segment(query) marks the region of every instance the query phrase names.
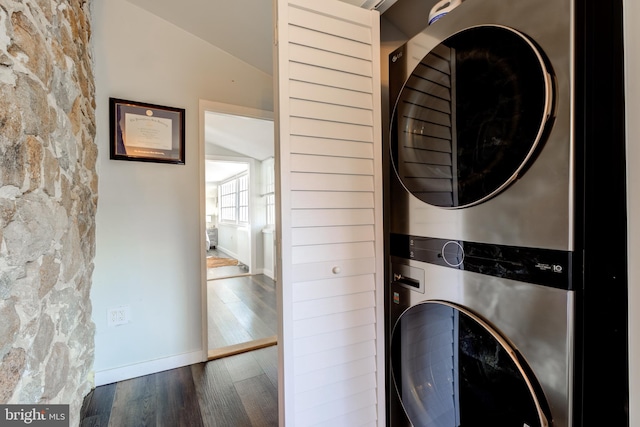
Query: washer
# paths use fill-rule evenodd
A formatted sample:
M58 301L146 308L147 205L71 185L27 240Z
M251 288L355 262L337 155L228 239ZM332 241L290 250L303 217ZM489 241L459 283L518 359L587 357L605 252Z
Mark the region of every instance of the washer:
M389 344L390 393L388 402L390 426L455 427L468 425L487 426L572 426L572 369L574 293L565 289L536 285L516 279L528 280L527 267L521 261L524 254L515 252L496 254L494 245L471 245L437 239L416 238L412 246L420 248L413 259L392 257L391 272L393 280L389 288L389 318L391 326ZM487 274L451 268L489 266L493 273ZM555 284L560 283L552 265L546 273ZM500 276L492 274L498 271L504 272ZM566 274L562 276L565 281L570 280Z
M595 2L574 2L570 0L467 0L389 55L389 95L392 111L388 141L391 167L386 204L389 255L387 292L388 426L477 426L567 426L628 424L628 362L626 354L626 226L624 181L623 89L616 82L622 81L620 3L602 13Z

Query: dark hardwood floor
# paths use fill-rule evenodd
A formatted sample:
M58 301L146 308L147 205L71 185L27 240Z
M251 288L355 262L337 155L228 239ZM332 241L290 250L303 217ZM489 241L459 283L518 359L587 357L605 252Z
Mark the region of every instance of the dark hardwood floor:
M85 399L81 415L81 426L137 427L142 426L227 427L278 426L277 359L277 346L272 346L263 349L124 381L95 388Z
M219 427L278 426L277 345L264 348L181 368L171 370L95 388L85 399L81 415L81 426L126 427L150 426ZM275 283L265 275L244 275L207 281L208 317L208 333L209 349L218 349L246 342L263 339L278 334Z

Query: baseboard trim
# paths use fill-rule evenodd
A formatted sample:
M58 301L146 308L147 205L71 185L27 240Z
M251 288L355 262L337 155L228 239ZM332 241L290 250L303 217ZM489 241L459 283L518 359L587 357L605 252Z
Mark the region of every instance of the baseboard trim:
M135 364L127 366L95 372L95 385L100 386L143 376L160 372L202 362L203 353L200 349L200 351L182 354Z
M269 337L229 346L224 347L208 351L208 359L209 361L250 351L259 349L277 344L277 334Z
M270 278L270 279L275 280L275 276L274 271L264 268L262 274L263 274Z

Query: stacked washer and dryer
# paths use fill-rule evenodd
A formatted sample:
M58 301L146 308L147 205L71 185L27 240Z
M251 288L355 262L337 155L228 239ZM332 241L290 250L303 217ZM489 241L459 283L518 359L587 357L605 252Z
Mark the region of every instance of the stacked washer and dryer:
M388 419L389 426L462 427L509 426L519 427L596 425L601 416L611 426L627 419L627 355L619 353L626 348L626 250L623 113L619 10L611 5L603 15L593 2L562 0L468 0L394 51L389 58L389 92L392 112L388 142L391 163L387 199L389 264L387 293ZM606 34L593 35L596 22Z

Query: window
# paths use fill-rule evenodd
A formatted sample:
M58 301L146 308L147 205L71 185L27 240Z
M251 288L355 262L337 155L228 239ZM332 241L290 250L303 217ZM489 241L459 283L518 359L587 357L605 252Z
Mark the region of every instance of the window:
M267 225L272 226L276 225L275 224L275 197L274 193L271 193L266 195L267 211Z
M220 219L222 222L233 223L249 223L249 185L248 174L244 174L226 181L219 185Z
M238 191L238 221L244 223L249 223L249 196L248 179L248 175L245 174L237 179Z
M275 182L274 163L274 159L270 158L263 162L263 171L264 193L266 205L266 224L269 226L275 226Z

